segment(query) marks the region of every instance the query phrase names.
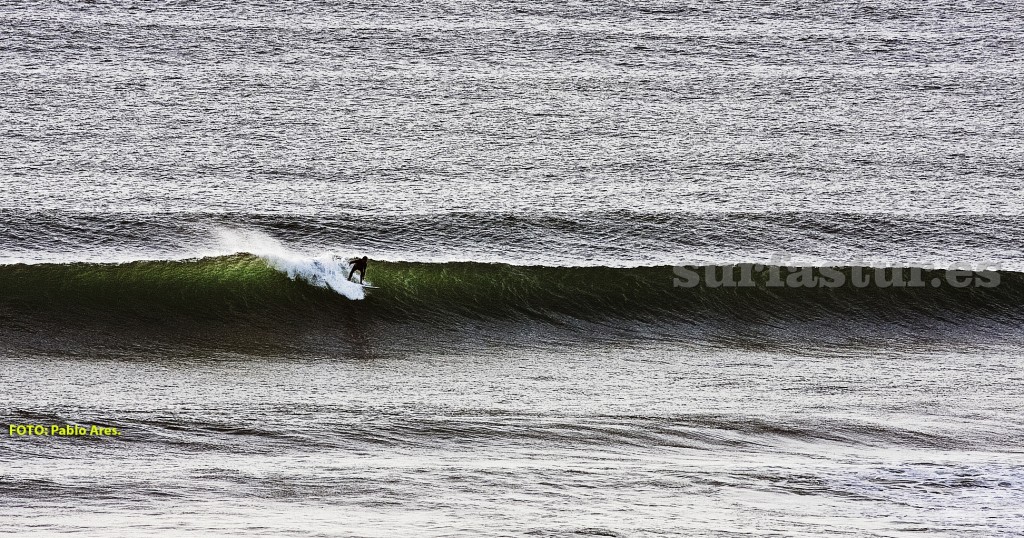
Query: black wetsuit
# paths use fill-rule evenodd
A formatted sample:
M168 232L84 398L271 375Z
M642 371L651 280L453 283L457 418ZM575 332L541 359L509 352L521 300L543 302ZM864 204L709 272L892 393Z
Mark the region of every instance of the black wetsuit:
M348 276L348 280L352 280L351 279L353 275L357 270L360 274L360 283L362 283L365 276L366 269L367 263L367 258L365 257L363 258L354 260L352 268Z

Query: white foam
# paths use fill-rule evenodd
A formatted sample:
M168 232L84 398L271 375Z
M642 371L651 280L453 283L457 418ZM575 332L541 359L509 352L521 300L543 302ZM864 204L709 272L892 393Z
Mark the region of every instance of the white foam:
M315 255L311 255L291 250L279 241L260 231L218 228L215 233L222 249L227 252L252 254L263 259L273 268L286 274L293 280L301 280L315 286L330 289L352 300L360 300L365 298L365 290L361 285L347 279L351 266L345 259L331 252L326 252Z

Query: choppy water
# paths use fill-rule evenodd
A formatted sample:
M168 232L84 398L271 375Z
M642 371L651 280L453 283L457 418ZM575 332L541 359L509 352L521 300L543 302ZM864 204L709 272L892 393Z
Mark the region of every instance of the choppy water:
M1016 2L591 2L257 3L247 2L16 2L0 10L0 424L101 424L121 429L118 438L0 437L0 497L5 531L28 535L76 531L91 535L444 536L702 535L1015 536L1024 531L1024 416L1020 411L1024 308L1024 9ZM771 267L841 268L844 286L772 287ZM855 286L854 274L892 280L894 267L921 268L922 287ZM371 291L347 282L347 256L369 255ZM713 281L735 263L750 271L753 286L719 287ZM1000 277L957 287L955 267ZM706 277L688 287L678 264Z

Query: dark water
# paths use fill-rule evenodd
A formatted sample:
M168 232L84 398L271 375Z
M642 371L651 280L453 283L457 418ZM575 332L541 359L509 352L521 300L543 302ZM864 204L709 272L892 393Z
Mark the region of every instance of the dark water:
M37 2L0 5L0 423L116 427L120 436L0 436L0 495L5 530L19 535L511 536L1018 536L1024 529L1024 416L1020 411L1024 342L1024 9L1016 2L434 2L410 3ZM369 256L369 290L347 281L349 256Z

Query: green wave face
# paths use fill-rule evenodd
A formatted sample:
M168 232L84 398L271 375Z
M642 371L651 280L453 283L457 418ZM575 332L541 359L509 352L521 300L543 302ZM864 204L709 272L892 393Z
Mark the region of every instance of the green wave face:
M147 261L118 264L77 263L73 264L16 265L0 267L0 299L4 304L30 309L63 309L106 312L111 314L136 312L192 314L198 316L234 311L241 309L279 308L309 300L309 290L295 285L287 276L271 268L261 259L251 256L240 255L191 261Z
M107 317L132 316L233 320L270 319L301 323L309 320L346 318L424 321L454 319L523 318L560 323L571 319L673 322L719 317L748 320L811 319L834 316L897 321L908 317L941 318L959 315L1020 319L1024 303L1024 274L1000 273L994 286L991 273L985 277L956 275L945 271L919 271L922 287L892 286L893 271L862 268L766 268L758 266L673 268L531 267L475 263L371 262L366 279L380 288L368 290L362 301L337 294L320 274L308 272L290 275L276 263L249 254L184 261L145 261L122 264L0 265L0 310L6 317L66 315ZM866 277L885 285L856 286L853 279ZM913 276L904 268L903 281Z

